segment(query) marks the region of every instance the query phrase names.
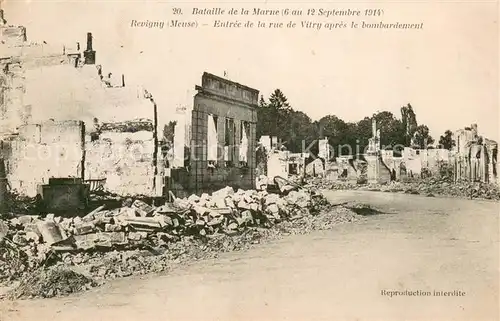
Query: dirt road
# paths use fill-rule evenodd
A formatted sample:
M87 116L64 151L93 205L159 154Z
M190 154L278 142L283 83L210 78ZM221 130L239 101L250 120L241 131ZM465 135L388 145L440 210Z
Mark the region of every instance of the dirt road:
M129 320L387 320L499 320L499 203L481 201L429 198L412 195L366 192L328 191L328 197L334 201L357 200L370 204L387 213L371 217L366 221L338 226L334 230L302 236L294 236L241 253L229 253L216 260L200 262L165 275L123 279L80 295L59 299L0 303L0 320L62 320L66 321ZM416 295L384 296L384 291L409 291ZM434 296L434 291L453 291L463 296Z

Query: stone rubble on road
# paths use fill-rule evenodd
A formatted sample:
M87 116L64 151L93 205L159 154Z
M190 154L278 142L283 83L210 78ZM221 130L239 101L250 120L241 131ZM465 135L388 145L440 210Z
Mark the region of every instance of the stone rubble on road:
M337 190L354 190L375 191L421 195L432 197L440 195L440 196L466 198L473 199L479 199L500 200L500 189L498 185L485 183L464 181L454 182L436 177L419 179L403 182L396 181L388 184L359 184L339 181L333 182L318 178L309 179L307 186L316 186L319 188Z
M242 249L258 243L263 239L273 239L282 235L306 233L311 230L326 229L336 224L358 220L356 213L340 206L331 206L318 190L289 187L281 195L265 191L247 190L234 190L230 186L209 194L194 195L155 207L137 199L128 198L123 201L122 207L110 209L101 206L82 217L62 218L50 214L45 217L26 215L0 221L0 282L10 282L24 278L34 271L60 265L72 266L92 278L99 280L168 270L172 265L192 260L215 256L220 252Z

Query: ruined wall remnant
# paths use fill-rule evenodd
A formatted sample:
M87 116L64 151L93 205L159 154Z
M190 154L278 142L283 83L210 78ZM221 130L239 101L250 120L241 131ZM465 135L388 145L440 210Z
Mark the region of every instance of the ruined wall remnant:
M365 159L367 163L367 179L369 183L379 183L383 184L387 183L391 181L391 171L389 167L385 164L381 156L382 155L365 155Z
M435 175L439 174L440 168L440 164L443 163L449 163L450 161L450 151L446 149L427 149L426 151L425 149L426 157L426 164L423 165L428 169L428 170L431 174ZM421 151L424 152L424 150Z
M69 177L89 179L106 179L105 189L123 195L139 194L150 196L154 195L153 182L155 173L153 159L155 146L151 131L144 130L136 131L127 131L131 127L124 127L119 123L115 129L109 125L100 134L97 140L92 141L90 135L85 135L85 125L83 121L49 121L38 124L21 125L18 134L13 136L8 140L0 141L0 156L5 159L7 170L7 178L11 187L22 195L36 196L38 184L47 184L49 178L60 177ZM151 122L139 128L151 128Z
M325 139L320 139L318 142L319 148L318 157L324 159L324 160L328 160L331 158L332 154L331 146L329 145L328 138L323 138Z
M84 123L80 121L49 121L39 124L32 124L23 126L19 129L19 134L1 142L1 152L4 156L7 166L7 178L11 188L24 195L35 196L37 192L37 184L48 184L48 179L52 177L70 177L81 178L83 174L84 138Z
M390 171L391 179L392 180L400 180L401 178L401 164L405 162L404 161L403 157L398 157L394 156L394 151L392 150L381 150L381 155L382 161Z
M422 173L422 159L420 155L421 150L414 149L410 147L405 147L403 151L403 162L405 166L406 173L405 173L408 179L416 178L420 178Z
M28 42L26 35L26 27L7 25L5 19L1 17L0 32L0 91L0 133L15 132L20 126L31 123L39 123L50 119L61 120L82 119L74 112L78 110L80 114L86 113L88 109L83 109L79 103L72 101L62 101L61 96L70 95L87 87L88 84L77 84L72 80L79 77L83 79L81 69L85 65L79 50L64 46L55 46L44 42L40 43ZM87 59L88 64L95 62L95 52L90 46L90 56L94 56L94 61ZM87 37L91 40L92 36L88 33ZM62 104L66 108L59 108Z
M380 146L380 129L377 129L377 123L374 117L372 120L372 136L369 140L368 148L364 156L367 163L366 171L367 179L369 183L386 183L390 182L392 177L392 173L390 167L385 163L382 152Z
M338 166L337 162L327 162L325 165L325 177L327 181L335 181L339 180L340 170L339 166Z
M311 156L307 153L290 153L289 152L287 161L289 174L294 175L304 176L305 175L306 167L306 160Z
M289 170L287 161L288 155L288 151L281 151L273 150L268 154L267 159L267 166L266 170L268 178L272 181L278 176L284 178L288 178L289 174Z
M484 144L486 152L486 156L488 160L487 167L487 173L488 181L492 183L499 184L500 182L500 177L498 174L499 168L498 159L498 143L495 141L489 139L485 139Z
M497 160L498 146L497 142L482 137L478 135L478 129L476 124L472 124L471 126L457 131L454 134L455 145L453 149L453 154L454 172L455 180L463 180L475 182L492 183L498 184L498 165Z
M194 98L194 104L192 114L191 130L189 186L184 186L196 193L216 190L225 186L248 189L254 187L256 161L255 157L258 90L224 79L205 72L202 77L202 85L195 88L199 91Z
M378 155L380 152L380 129L377 129L377 125L376 120L374 117L372 120L372 137L368 139L369 141L368 147L366 153L366 154L371 155Z
M0 76L2 84L1 93L0 119L1 131L6 132L14 132L21 126L26 124L42 122L51 118L59 120L81 119L77 116L77 112L82 113L89 112L79 108L81 104L75 103L75 99L65 99L78 90L73 80L79 77L83 78L82 73L75 69L64 56L42 57L26 57L20 56L0 60L1 71Z
M13 46L17 46L21 45L27 41L26 27L22 26L16 26L8 25L6 20L4 16L4 10L0 8L0 36L1 44L9 45Z
M106 179L105 188L110 191L122 195L145 195L150 196L154 195L153 183L155 171L153 161L155 145L153 137L153 132L151 130L129 131L110 130L109 128L100 133L99 139L92 141L87 141L85 159L85 179ZM152 124L144 124L143 128L151 128Z
M23 120L27 118L27 109L23 101L25 89L22 65L21 61L19 59L11 58L0 59L0 77L2 85L0 89L1 93L0 120L0 132L5 132L22 124Z
M352 155L343 155L345 156L340 156L336 158L336 162L338 167L338 179L343 181L347 181L355 183L357 181L358 177L357 169L354 165L353 159Z
M325 174L325 167L323 161L319 158L318 158L306 165L305 170L306 175L311 176L324 176Z
M392 170L394 167L394 154L393 150L380 150L381 156L384 163Z
M441 164L450 163L452 159L450 151L445 149L416 149L409 147L405 147L402 154L402 159L398 167L404 167L404 174L400 171L401 177L397 178L403 180L421 178L425 173L432 176L439 175Z
M68 46L55 47L48 44L27 42L25 29L21 27L7 27L5 23L0 26L2 43L0 49L0 137L11 137L2 144L2 154L8 155L10 184L24 194L33 195L37 184L45 183L49 177L107 178L106 188L114 192L125 194L139 193L147 194L153 185L149 181L155 177L154 164L152 160L155 140L149 139L157 124L152 122L154 111L150 100L145 98L143 90L132 86L126 87L123 74L118 82L105 78L113 73L100 66L96 66L96 53L93 47L93 36L88 32L86 47L81 49L78 42L75 49ZM59 164L49 157L46 150L53 151L58 148L66 155L63 145L68 145L71 151L70 156L62 162L65 157L59 157ZM77 126L78 139L73 139L72 129ZM107 163L110 152L115 157L115 163ZM116 159L117 155L124 155L124 159ZM139 153L139 157L130 156ZM53 118L53 123L46 122ZM76 121L79 125L72 125Z

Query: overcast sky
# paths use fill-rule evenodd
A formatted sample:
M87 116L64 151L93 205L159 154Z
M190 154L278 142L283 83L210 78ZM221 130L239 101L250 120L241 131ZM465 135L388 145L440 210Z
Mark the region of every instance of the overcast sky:
M494 1L461 3L457 1L436 3L412 1L407 3L373 2L369 7L382 7L386 14L380 19L386 22L424 23L423 30L248 30L202 28L196 29L130 29L130 20L172 20L171 3L161 2L146 4L142 1L69 1L15 0L2 3L9 23L27 26L29 40L73 44L77 41L85 43L86 32L92 31L98 63L111 72L124 72L128 83L142 84L154 94L160 109L160 119L165 122L178 105L191 105L195 85L200 84L202 72L206 71L222 76L225 70L230 79L258 89L266 97L276 88L280 88L288 98L293 108L306 112L314 120L331 113L347 121L356 121L377 111L388 110L400 117L400 106L410 103L415 107L418 122L427 124L436 140L446 129L454 130L477 122L480 134L498 140L499 134L498 90L499 65L497 7ZM239 4L234 2L225 4L209 3L205 6L274 8L285 6L276 2L248 2ZM347 7L347 2L335 3L298 4L294 2L297 7L336 8ZM364 9L368 5L355 1L348 7ZM195 4L176 2L186 12ZM191 20L187 14L184 19Z

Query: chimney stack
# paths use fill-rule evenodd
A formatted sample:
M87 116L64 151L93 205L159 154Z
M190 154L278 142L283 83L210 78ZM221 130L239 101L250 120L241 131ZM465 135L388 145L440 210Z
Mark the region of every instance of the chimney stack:
M122 87L125 87L125 77L123 73L122 76Z
M92 33L88 32L87 35L87 47L85 51L84 52L84 64L88 65L92 65L95 64L96 57L95 59L96 53L92 47L92 39L93 41Z
M87 35L87 46L86 51L92 51L92 33L88 32Z

